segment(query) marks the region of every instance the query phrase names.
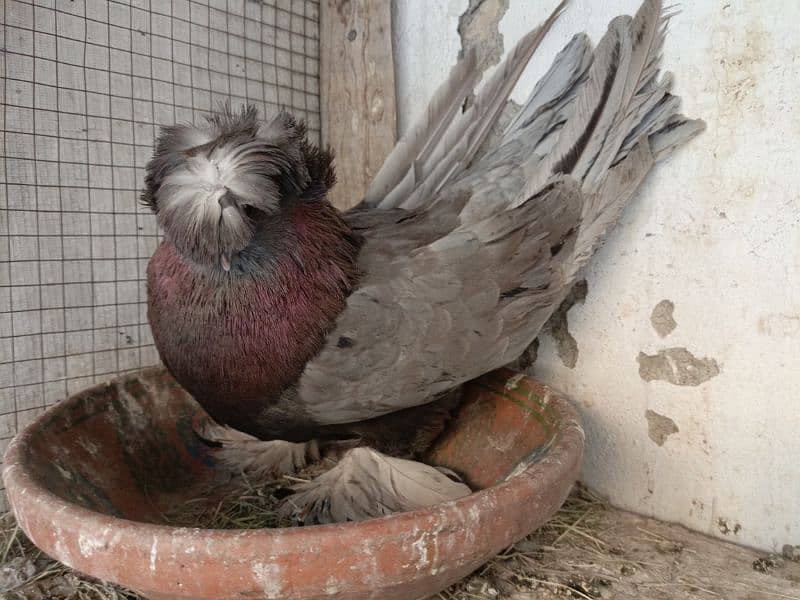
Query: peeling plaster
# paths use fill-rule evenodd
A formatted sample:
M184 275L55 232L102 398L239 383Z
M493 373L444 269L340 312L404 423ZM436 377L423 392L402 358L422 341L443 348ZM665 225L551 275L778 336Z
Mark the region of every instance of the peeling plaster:
M664 299L655 306L651 314L650 320L653 327L660 337L664 338L670 334L678 326L673 316L675 306L673 302L668 299Z
M739 523L735 523L731 525L728 519L721 517L717 521L717 527L722 534L727 536L731 534L738 535L742 528Z
M639 365L639 375L643 380L648 382L656 380L664 381L679 386L697 386L718 375L720 371L719 367L715 359L704 357L699 359L684 347L676 347L660 350L656 355L650 355L640 352L637 358Z
M502 35L499 31L499 24L509 7L509 0L471 0L465 12L460 16L457 30L461 40L462 46L459 56L463 56L469 49L475 47L478 55L478 69L482 72L491 66L499 63L503 55L504 44Z
M645 415L648 425L648 434L651 440L658 446L663 446L669 436L679 432L679 429L673 420L652 410L647 410Z
M568 316L569 310L577 303L584 303L588 293L588 285L585 279L575 284L560 306L553 314L543 328L542 332L548 334L555 342L558 355L564 365L571 369L576 366L579 353L578 342L569 331Z

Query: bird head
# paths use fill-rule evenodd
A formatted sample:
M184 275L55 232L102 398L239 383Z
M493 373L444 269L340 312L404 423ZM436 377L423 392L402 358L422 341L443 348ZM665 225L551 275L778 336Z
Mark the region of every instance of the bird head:
M282 112L269 122L259 121L255 108L249 107L235 113L226 105L200 125L180 125L161 128L154 155L147 165L143 202L151 207L167 239L186 257L197 264L229 271L238 254L251 243L260 222L280 212L282 203L300 194L309 185L309 175L304 158L306 150L305 129L286 113Z

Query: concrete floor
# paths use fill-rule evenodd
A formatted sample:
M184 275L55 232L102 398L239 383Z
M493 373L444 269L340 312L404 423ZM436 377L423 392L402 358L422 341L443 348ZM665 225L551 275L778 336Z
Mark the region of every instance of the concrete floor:
M684 528L612 508L583 491L573 495L549 524L502 555L480 572L437 597L444 600L459 600L501 598L512 600L552 600L565 598L633 600L800 600L800 546L794 559L762 553L707 537Z

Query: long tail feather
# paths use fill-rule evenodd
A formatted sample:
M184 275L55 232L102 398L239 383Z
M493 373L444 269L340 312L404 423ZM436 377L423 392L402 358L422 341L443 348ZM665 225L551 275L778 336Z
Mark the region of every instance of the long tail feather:
M515 118L510 122L504 134L504 142L519 135L530 126L541 116L575 95L569 93L584 74L591 63L592 55L592 47L588 37L584 34L577 34L556 57L551 66L542 78L538 81L531 94Z
M567 0L562 0L545 22L524 36L509 53L477 96L473 104L454 121L434 150L421 164L422 180L413 193L400 206L407 209L419 207L436 194L439 190L467 167L498 119L509 96L532 56L567 4Z
M412 208L422 204L465 168L478 151L499 117L510 94L533 54L566 5L569 0L562 0L545 22L521 39L481 89L471 106L463 112L456 113L472 92L478 75L475 71L475 56L470 51L454 69L446 81L437 91L428 108L386 160L368 191L364 202L386 209L399 207Z
M670 120L677 110L674 98L668 94L672 78L666 77L660 82L656 81L667 25L672 13L665 11L661 0L646 0L634 18L622 17L613 20L595 52L594 59L577 99L577 108L561 133L553 150L539 165L518 198L519 203L540 188L556 173L570 174L589 190L601 184L611 166L620 162L639 140L649 135Z
M407 178L413 187L415 160L434 142L439 139L456 112L463 104L466 97L472 92L480 74L477 68L477 53L472 47L453 68L444 83L439 86L425 110L408 132L401 137L385 161L368 188L364 201L369 205L375 205L386 199L393 190L405 190Z

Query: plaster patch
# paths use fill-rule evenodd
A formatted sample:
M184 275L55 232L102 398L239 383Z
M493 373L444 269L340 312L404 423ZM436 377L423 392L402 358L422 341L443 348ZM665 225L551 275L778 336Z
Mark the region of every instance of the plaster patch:
M509 0L470 0L467 10L459 17L458 30L462 45L460 56L473 47L477 49L478 69L482 72L492 65L499 63L503 54L503 37L499 30L499 25L509 6Z
M664 338L672 332L676 328L677 324L673 316L675 306L673 302L665 298L655 306L651 314L650 320L653 327L660 337Z
M648 425L648 434L651 440L658 446L663 446L669 436L680 431L673 420L652 410L647 410L645 415Z
M577 303L583 303L588 293L588 285L586 280L581 280L575 284L559 307L553 314L541 330L555 340L557 353L563 364L569 368L574 368L577 363L579 352L577 341L569 330L567 313Z
M656 380L664 381L679 386L697 386L711 379L719 374L720 370L715 359L706 357L698 358L684 347L675 347L661 350L656 355L649 355L641 351L636 359L639 364L639 375L643 380L648 382Z

